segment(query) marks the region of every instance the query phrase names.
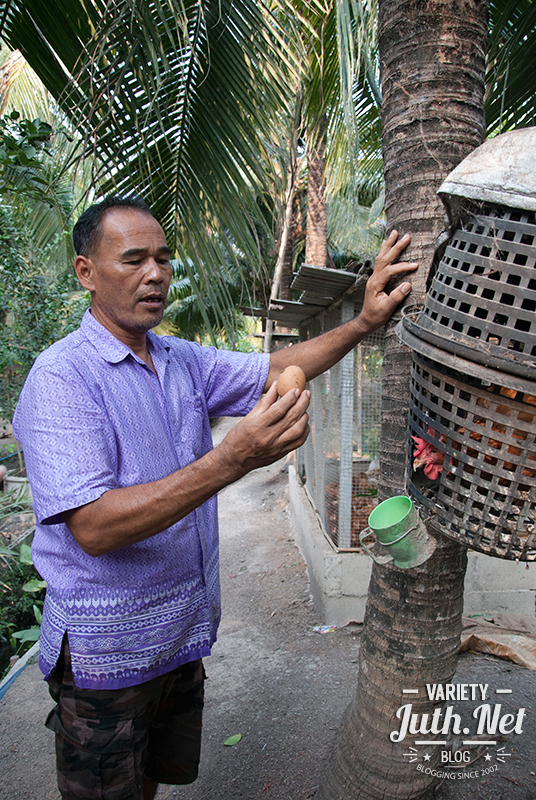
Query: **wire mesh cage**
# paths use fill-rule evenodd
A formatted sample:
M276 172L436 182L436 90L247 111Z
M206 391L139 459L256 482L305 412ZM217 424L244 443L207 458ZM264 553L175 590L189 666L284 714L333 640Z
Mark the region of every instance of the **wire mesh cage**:
M298 454L299 471L322 521L325 531L339 549L360 548L358 534L367 526L368 516L377 504L378 461L380 433L381 395L381 373L383 357L383 331L378 331L363 341L339 363L310 383L311 399L309 410L310 435ZM340 324L340 311L324 315L324 329ZM308 335L313 336L320 332L316 321L309 326Z
M421 341L414 348L411 381L409 427L410 492L424 507L425 517L441 526L443 532L475 550L508 559L536 561L536 382L470 364Z
M431 285L424 307L414 323L421 337L446 350L460 354L470 354L472 360L507 371L536 379L536 212L487 203L478 205L471 203L464 212L460 226L449 241Z

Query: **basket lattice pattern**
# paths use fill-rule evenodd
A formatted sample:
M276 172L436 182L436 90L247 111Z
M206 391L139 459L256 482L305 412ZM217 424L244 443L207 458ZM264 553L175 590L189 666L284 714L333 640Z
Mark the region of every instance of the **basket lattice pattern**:
M475 376L464 375L414 351L410 398L410 433L429 445L431 457L441 464L441 473L434 479L427 478L422 469L412 470L409 485L410 492L425 507L424 514L440 525L444 533L473 549L502 558L529 561L536 560L536 382L532 394L485 381ZM415 441L410 439L410 463L414 465L413 456Z
M468 211L465 218L447 246L429 291L426 302L418 321L420 328L444 339L439 345L454 353L461 343L473 348L474 360L490 365L490 356L500 360L494 365L516 374L524 367L524 375L533 368L536 379L536 221L535 212L486 204Z

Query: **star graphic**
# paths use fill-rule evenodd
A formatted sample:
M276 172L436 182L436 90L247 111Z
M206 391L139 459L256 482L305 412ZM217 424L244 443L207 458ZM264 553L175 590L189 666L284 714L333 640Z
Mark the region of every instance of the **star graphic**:
M426 761L430 761L431 757L431 755L427 753L425 753L423 757L423 760Z
M491 761L492 757L491 754L487 753L484 757L486 761Z

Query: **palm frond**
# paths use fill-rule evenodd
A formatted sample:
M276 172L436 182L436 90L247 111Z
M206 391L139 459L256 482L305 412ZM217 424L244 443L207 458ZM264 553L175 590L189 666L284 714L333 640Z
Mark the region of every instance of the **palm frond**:
M378 213L371 213L371 207L358 204L359 191L350 185L346 192L338 194L330 199L328 205L328 237L338 250L348 254L348 258L374 259L384 237L385 225L380 216L383 206L383 199L378 200Z
M15 109L24 117L30 119L40 118L51 124L57 120L50 103L51 98L43 84L18 50L12 51L5 47L0 51L0 114L8 113Z
M489 134L499 133L517 127L536 125L536 5L531 0L490 0L490 32L487 51L486 92L486 120Z
M227 288L220 276L236 244L245 255L252 271L264 269L254 234L257 199L275 180L265 142L276 135L273 119L287 103L296 80L297 65L292 64L281 27L268 2L236 1L153 0L150 4L140 0L55 0L52 8L42 0L12 0L16 12L8 18L5 34L12 46L19 46L72 121L85 120L81 129L85 151L94 158L93 181L98 193L116 192L141 194L162 223L172 248L181 259L195 263L198 280L203 283L202 297L210 294L223 322L229 320Z

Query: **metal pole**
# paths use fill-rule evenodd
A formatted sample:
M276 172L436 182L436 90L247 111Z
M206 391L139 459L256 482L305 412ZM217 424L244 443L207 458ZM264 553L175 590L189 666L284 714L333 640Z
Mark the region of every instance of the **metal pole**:
M352 480L353 476L353 425L354 403L354 353L352 349L340 362L341 431L339 490L338 546L342 548L351 546ZM353 297L346 295L343 299L341 310L341 324L348 321L354 317L354 304Z

